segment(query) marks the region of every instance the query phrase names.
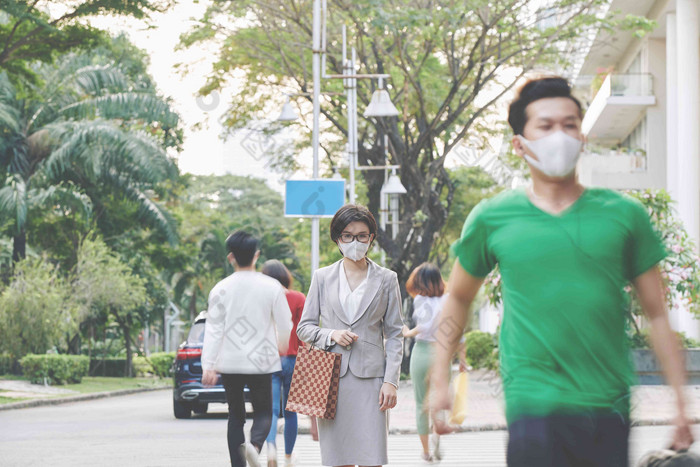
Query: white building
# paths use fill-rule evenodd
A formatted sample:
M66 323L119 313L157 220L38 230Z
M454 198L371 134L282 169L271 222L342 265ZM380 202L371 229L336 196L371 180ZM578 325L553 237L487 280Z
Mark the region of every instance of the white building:
M643 16L657 21L659 27L641 39L627 31L599 31L578 72L578 83L602 81L599 89L591 94L582 128L595 152L589 151L582 159L579 172L583 184L623 189L665 188L677 203L677 210L695 244L700 244L700 0L611 0L610 11L620 10L623 16L627 14ZM671 311L672 326L695 338L700 337L700 325L686 310ZM585 94L582 85L578 92Z

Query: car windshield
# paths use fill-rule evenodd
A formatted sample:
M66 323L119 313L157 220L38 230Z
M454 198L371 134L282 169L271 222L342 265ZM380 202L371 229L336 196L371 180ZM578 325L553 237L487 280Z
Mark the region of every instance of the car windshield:
M200 322L194 324L191 328L188 335L187 340L187 344L201 344L203 343L205 327L205 322Z

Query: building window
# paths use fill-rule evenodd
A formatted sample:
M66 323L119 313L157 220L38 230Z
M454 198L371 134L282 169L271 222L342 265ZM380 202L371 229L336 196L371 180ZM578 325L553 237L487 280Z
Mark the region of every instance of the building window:
M638 150L642 150L645 154L647 150L647 143L646 139L647 129L647 118L646 114L637 125L623 141L620 145L621 148L625 148L631 152Z

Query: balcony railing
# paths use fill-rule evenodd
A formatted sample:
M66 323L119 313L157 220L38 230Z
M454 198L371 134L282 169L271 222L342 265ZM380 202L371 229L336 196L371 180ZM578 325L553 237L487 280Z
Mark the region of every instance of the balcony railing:
M604 80L609 83L610 88L609 95L612 96L653 96L653 76L649 73L627 74L618 74L612 73Z
M613 149L589 148L583 155L582 162L596 171L608 173L626 173L645 172L647 169L647 158L646 153L642 150L624 149Z
M612 74L608 74L589 105L583 120L582 127L583 132L593 141L619 141L623 139L631 132L646 108L656 104L656 99L653 92L653 77L650 73L628 74Z

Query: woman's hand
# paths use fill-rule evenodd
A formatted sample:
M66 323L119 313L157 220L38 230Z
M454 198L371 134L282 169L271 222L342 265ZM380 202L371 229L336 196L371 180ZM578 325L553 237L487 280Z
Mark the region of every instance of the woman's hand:
M409 326L403 325L402 330L402 334L405 338L409 337L409 333L410 331L408 327Z
M379 399L380 410L385 411L396 406L397 402L397 391L396 387L392 383L384 382L380 390Z
M334 330L331 334L331 339L338 344L345 347L350 345L357 340L359 336L351 331L345 330Z

